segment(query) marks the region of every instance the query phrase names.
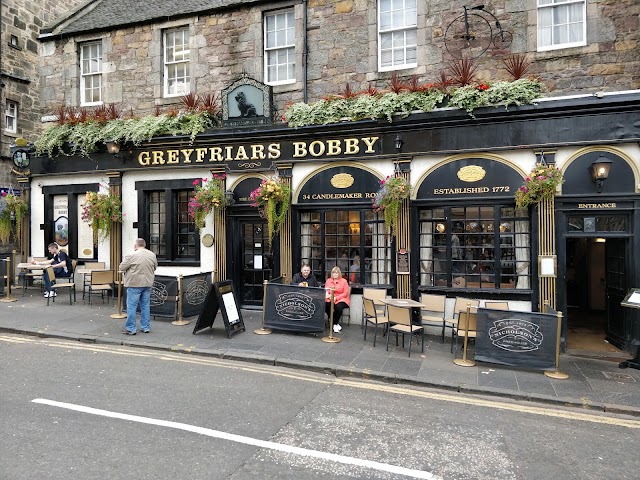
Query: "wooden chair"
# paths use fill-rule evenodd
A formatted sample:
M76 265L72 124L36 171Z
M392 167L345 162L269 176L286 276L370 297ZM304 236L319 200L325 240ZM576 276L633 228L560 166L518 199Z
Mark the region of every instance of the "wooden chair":
M501 310L509 310L509 306L508 302L504 301L485 301L484 308L488 309Z
M82 266L86 270L106 270L106 262L87 262ZM85 298L85 294L90 282L90 274L83 274L83 299Z
M430 294L422 293L419 301L426 306L422 308L421 322L423 326L436 326L442 328L442 343L444 343L445 331L445 313L446 295L440 295Z
M46 274L51 282L51 290L57 294L57 290L65 288L69 288L70 302L71 306L76 300L75 284L73 275L73 271L70 277L61 277L56 280L54 268L50 266L45 269ZM51 298L55 304L55 296L47 296L47 306L49 306ZM72 262L76 262L75 260Z
M113 292L114 274L113 270L93 270L91 274L88 293L90 307L92 304L92 293L97 292L101 293L103 302L104 304L104 296L105 292Z
M379 314L376 308L375 304L373 300L369 298L363 297L364 317L364 340L366 341L367 328L367 324L372 323L374 326L374 340L373 345L375 348L377 335L378 326L383 325L386 329L389 323L388 318Z
M470 299L461 297L457 297L454 306L453 318L445 319L445 328L451 328L452 332L452 340L451 351L453 354L453 349L454 331L457 329L459 317L462 312L466 312L466 309L468 304L472 307L478 307L480 302L479 300Z
M477 307L470 307L468 314L466 310L460 313L459 320L457 326L455 330L455 336L456 348L457 346L457 339L460 337L464 338L465 334L467 334L467 338L471 338L475 339L477 334ZM468 329L467 333L464 331ZM453 344L453 338L452 340L452 346Z
M388 348L389 338L392 332L396 332L396 347L398 343L398 333L403 334L403 349L404 347L404 338L405 334L410 334L409 354L410 358L412 339L414 335L421 334L422 338L422 352L424 352L424 327L421 325L414 325L412 322L411 308L397 307L389 304L387 307L389 326L387 338L387 352Z
M387 293L386 289L366 288L363 288L363 308L364 306L364 298L367 298L373 300L375 308L379 316L385 316L386 304L381 301L386 298ZM363 320L361 325L363 329L363 331L366 326L366 322L364 320L364 314L363 316Z

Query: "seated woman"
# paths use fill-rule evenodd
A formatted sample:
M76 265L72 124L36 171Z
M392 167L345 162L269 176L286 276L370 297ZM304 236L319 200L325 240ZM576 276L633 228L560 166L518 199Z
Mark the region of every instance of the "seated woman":
M325 282L326 298L326 311L327 315L331 315L331 289L334 289L334 304L333 327L334 332L339 332L343 329L340 324L340 319L345 308L348 308L350 304L350 288L347 281L342 277L342 273L339 267L335 266L331 271L331 277Z

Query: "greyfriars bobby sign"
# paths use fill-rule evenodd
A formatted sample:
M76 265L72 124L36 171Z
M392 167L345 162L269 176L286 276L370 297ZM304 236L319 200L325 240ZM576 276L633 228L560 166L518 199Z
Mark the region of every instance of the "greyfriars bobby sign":
M271 87L256 80L248 77L243 77L232 84L222 91L222 108L223 124L226 126L240 126L272 123L272 91Z

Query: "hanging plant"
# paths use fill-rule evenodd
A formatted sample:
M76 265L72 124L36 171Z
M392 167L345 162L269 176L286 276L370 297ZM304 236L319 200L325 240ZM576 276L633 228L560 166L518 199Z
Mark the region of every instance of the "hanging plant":
M518 189L515 195L516 204L517 208L525 208L542 200L553 198L557 188L563 181L562 172L553 165L546 165L539 163L525 179L525 183Z
M225 207L228 203L225 195L224 180L227 177L223 174L219 175L215 174L212 179L202 178L204 179L197 179L192 183L195 187L195 194L190 200L188 206L189 215L193 218L196 226L201 233L205 225L206 216L216 208Z
M90 224L94 235L94 242L105 239L110 235L113 222L122 223L123 218L121 200L118 196L110 192L108 193L86 192L85 202L83 203L82 220Z
M290 205L291 197L291 189L278 177L262 180L261 185L250 194L250 198L253 202L252 206L257 207L261 217L267 219L267 229L269 243L273 239L274 235L279 231L281 226L285 222Z
M409 198L411 189L411 185L401 176L388 176L380 182L380 188L376 194L372 206L374 211L383 213L387 232L394 236L397 234L398 219L400 208L403 202Z
M11 193L3 192L0 198L0 243L7 244L10 240L13 233L16 239L20 237L22 220L28 214L29 208L26 202L20 197ZM15 229L12 220L12 216L15 221Z

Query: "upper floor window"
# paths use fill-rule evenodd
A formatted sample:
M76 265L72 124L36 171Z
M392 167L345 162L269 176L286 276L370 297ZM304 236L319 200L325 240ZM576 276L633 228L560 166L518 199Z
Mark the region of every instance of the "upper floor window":
M101 42L91 42L80 45L80 99L81 105L93 105L102 103L102 47Z
M537 31L539 51L550 50L585 45L586 41L586 0L538 0L538 26Z
M164 32L163 45L164 43L164 96L167 97L184 95L190 92L190 58L189 35L188 28L184 28L168 30Z
M265 68L265 83L272 85L279 84L291 83L295 82L295 20L293 11L288 11L266 15L265 18L264 28Z
M18 108L18 103L10 100L6 100L5 119L5 130L10 133L17 133Z
M416 67L417 63L417 17L416 0L379 0L378 7L379 17L378 22L379 38L378 45L379 71L385 71Z

